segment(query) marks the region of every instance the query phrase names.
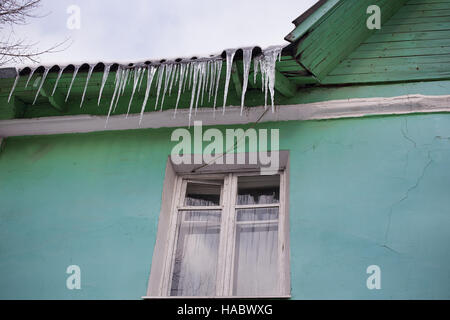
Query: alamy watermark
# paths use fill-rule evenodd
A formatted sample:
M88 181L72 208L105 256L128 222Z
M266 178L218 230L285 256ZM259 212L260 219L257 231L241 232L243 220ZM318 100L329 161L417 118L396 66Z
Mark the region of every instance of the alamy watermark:
M375 5L369 5L371 6L367 7L366 13L371 15L367 18L366 23L366 25L369 30L377 29L381 29L381 10L379 6Z
M171 135L171 141L179 141L172 149L171 157L173 164L186 164L209 165L213 164L238 165L259 165L261 173L267 175L274 174L278 172L280 168L279 143L279 129L257 129L252 128L244 129L240 128L228 129L225 130L225 138L222 131L215 128L211 128L203 131L202 121L195 121L193 131L194 135L193 138L190 130L183 128L179 128L173 131ZM268 148L269 141L270 136L270 148ZM248 153L245 153L248 147Z
M66 11L69 16L67 19L66 24L67 28L71 30L80 29L81 27L81 10L79 6L77 5L71 5L69 6L68 6Z
M366 272L366 273L371 275L367 278L366 285L369 290L377 289L377 290L381 289L381 268L377 265L371 265L367 267Z
M66 273L71 275L66 279L66 285L67 289L72 290L77 289L81 289L81 270L79 266L77 265L71 265L67 267L66 272Z

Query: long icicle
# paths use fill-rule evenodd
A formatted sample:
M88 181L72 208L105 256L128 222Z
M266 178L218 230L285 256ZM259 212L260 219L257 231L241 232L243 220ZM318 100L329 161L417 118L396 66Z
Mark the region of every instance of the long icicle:
M196 84L197 86L197 90L195 106L195 115L197 114L197 110L199 101L199 96L200 98L202 85L204 75L203 70L204 63L203 62L199 62L198 65L198 72ZM193 88L194 91L195 87L195 85Z
M143 70L142 71L141 77L139 82L138 91L139 93L141 88L141 87L144 77L145 70L145 66L143 66L139 67Z
M31 67L29 76L25 85L25 87L26 89L33 75L37 68L32 68Z
M248 80L250 68L251 61L253 48L244 48L243 51L243 84L242 88L241 105L240 115L242 116L245 98L245 96L248 84Z
M123 95L127 82L128 77L129 73L129 69L127 69L123 68L121 74L119 81L120 84L118 89L117 96L114 107L113 112L115 112L121 95Z
M198 63L196 62L192 62L191 70L193 74L193 80L191 94L191 100L189 110L189 128L191 123L192 111L194 102L195 94L195 90L197 81L198 71Z
M144 100L141 109L139 125L141 124L146 105L148 100L152 82L157 69L156 68L156 67L149 65L147 68L147 83Z
M184 83L185 69L186 71L187 65L185 64L181 64L180 67L179 81L178 88L178 93L175 107L174 116L175 117L177 110L181 94Z
M218 90L220 82L221 73L222 67L222 60L217 60L216 63L217 67L216 65L217 74L215 90L214 101L213 109L214 115L215 117L216 106Z
M215 82L216 68L216 61L212 60L211 63L211 71L210 80L209 91L208 102L212 101L211 100L211 98L213 91Z
M171 81L172 72L174 64L167 64L165 68L165 80L163 93L161 101L161 111L163 108L163 106L165 98L169 85L169 84Z
M74 72L72 78L65 100L66 103L68 99L71 91L71 89L77 74L79 70L80 66L75 66Z
M228 92L231 75L233 59L236 52L236 49L227 49L226 52L226 77L224 91L223 110L223 115L225 112L225 108Z
M50 69L50 68L46 67L48 68L45 68L42 78L42 79L39 86L34 99L32 105L34 105L40 92L43 85Z
M17 72L17 73L12 87L8 98L8 103L9 103L15 89L17 85L18 81L20 77L20 69L15 71Z
M203 62L202 63L202 77L201 100L201 104L203 107L203 103L204 95L207 85L208 77L207 79L208 71L207 67L209 62L205 61Z
M169 87L169 96L171 96L171 95L173 84L176 80L176 78L175 80L177 74L178 68L178 64L174 64L173 67L171 79Z
M111 97L110 106L108 112L107 119L105 124L105 128L107 127L108 121L113 108L115 98L118 92L120 86L120 82L122 70L121 66L119 64L117 71L116 69L115 82L115 86L112 98Z
M56 91L56 89L58 85L63 72L65 68L61 66L56 79L55 82L51 95L51 96L55 96L54 95Z
M86 92L88 85L90 79L95 65L93 64L88 66L90 67L89 68L88 73L86 79L85 85L82 96L80 104L80 108L82 107L84 100Z
M138 67L140 68L135 69L134 75L132 92L128 106L127 113L126 117L128 117L133 99L136 91L137 85L138 87L139 81L141 76L142 68Z
M157 85L157 89L155 107L155 111L157 108L158 102L163 78L165 66L164 64L160 64L158 68Z
M126 87L129 82L127 81L131 78L129 77L130 71L130 69L127 68L125 71L124 75L124 79L122 81L122 85L120 91L120 95L123 95L125 91Z
M184 81L183 88L183 92L184 94L186 87L187 82L188 84L189 73L191 66L192 62L189 62L188 64L187 62L185 74L186 78Z
M104 72L103 75L100 89L99 93L98 102L98 107L100 104L100 100L101 102L102 95L104 88L105 85L108 78L111 66L111 64L105 64Z
M271 98L271 102L272 112L274 112L274 106L275 84L275 73L276 61L281 59L281 55L282 47L275 47L271 48L264 53L265 58L265 62L266 82L265 80L266 86L266 91L269 90ZM267 91L266 94L267 96Z

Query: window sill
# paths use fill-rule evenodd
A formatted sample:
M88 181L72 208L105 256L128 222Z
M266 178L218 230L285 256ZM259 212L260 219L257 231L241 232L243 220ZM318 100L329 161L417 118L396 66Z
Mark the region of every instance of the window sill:
M271 296L143 296L140 298L144 300L163 299L289 299L293 296L289 295L275 295Z

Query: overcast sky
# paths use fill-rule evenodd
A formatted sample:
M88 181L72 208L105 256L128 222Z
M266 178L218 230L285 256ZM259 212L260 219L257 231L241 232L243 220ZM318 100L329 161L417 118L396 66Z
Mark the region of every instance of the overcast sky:
M56 63L112 61L136 61L148 59L185 57L195 55L206 55L219 52L226 48L255 45L263 47L287 43L282 39L294 28L292 21L316 2L316 0L200 0L42 0L42 6L38 11L43 17L29 20L28 25L15 28L15 37L38 43L39 49L45 49L68 38L71 43L70 47L63 52L44 55L39 60L44 64ZM75 16L66 12L71 5L76 5L80 10L80 29L68 29L67 21Z

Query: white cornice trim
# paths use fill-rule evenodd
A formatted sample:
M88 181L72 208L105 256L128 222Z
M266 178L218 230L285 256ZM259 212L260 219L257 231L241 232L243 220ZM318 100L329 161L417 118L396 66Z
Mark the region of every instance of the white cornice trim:
M205 126L220 125L228 125L252 123L256 121L263 115L260 122L331 119L361 117L373 115L385 115L419 113L450 112L450 95L440 96L408 95L388 98L371 98L340 100L303 104L277 106L273 114L270 109L264 114L265 108L263 106L246 108L242 116L240 114L240 107L227 107L224 115L221 108L217 108L215 118L210 108L199 108L195 116L193 113L191 124L195 120L201 120ZM179 109L174 119L173 110L151 112L145 113L140 127L139 124L139 115L130 115L126 119L125 115L114 115L109 118L108 125L105 129L106 116L98 116L84 115L5 120L0 120L0 137L32 135L44 135L70 133L78 133L99 131L170 127L184 127L188 125L188 109Z

